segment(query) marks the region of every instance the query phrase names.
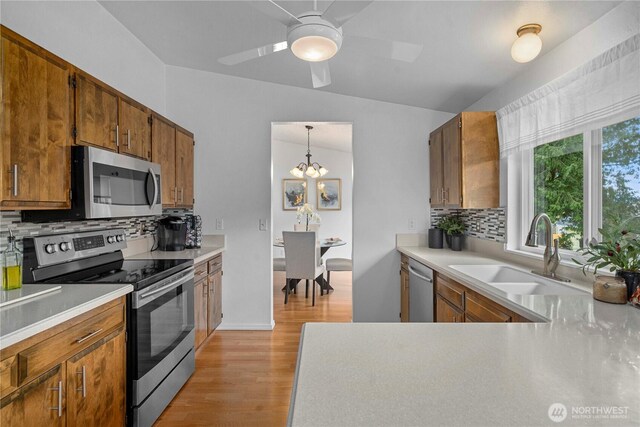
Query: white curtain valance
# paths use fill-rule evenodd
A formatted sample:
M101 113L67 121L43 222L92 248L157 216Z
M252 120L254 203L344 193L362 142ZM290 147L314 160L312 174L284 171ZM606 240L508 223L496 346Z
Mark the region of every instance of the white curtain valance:
M592 60L504 107L496 112L498 124L501 157L566 137L608 125L640 115L640 33L605 52Z

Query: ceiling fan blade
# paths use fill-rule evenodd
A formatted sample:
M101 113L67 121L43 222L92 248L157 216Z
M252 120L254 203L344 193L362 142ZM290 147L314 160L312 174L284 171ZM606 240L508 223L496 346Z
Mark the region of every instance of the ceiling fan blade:
M230 66L235 65L240 63L287 49L288 47L287 41L282 41L282 42L270 44L260 47L251 49L219 58L217 62Z
M423 45L416 44L405 42L382 40L359 36L348 35L344 37L343 48L345 48L374 56L412 63L416 60L422 51Z
M373 0L359 1L354 1L334 0L325 11L322 15L322 18L327 20L337 27L341 27L345 23L373 2Z
M312 83L314 88L320 88L331 84L331 79L329 65L328 61L322 61L320 62L309 62L310 66L312 78Z
M260 11L266 15L280 22L287 27L294 23L300 23L297 17L275 2L276 1L270 0L266 1L262 0L263 1L257 0L259 1L251 1L249 2L252 6Z

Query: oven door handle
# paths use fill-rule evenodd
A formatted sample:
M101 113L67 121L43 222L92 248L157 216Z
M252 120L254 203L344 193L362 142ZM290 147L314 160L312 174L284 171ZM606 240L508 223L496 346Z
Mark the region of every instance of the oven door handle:
M151 177L153 184L153 197L150 204L150 209L154 208L156 204L158 193L158 185L155 172L154 172L152 168L149 168L148 171Z
M193 267L191 267L187 274L172 282L160 288L151 290L145 292L144 290L139 293L134 293L133 308L138 308L152 301L158 297L194 279Z

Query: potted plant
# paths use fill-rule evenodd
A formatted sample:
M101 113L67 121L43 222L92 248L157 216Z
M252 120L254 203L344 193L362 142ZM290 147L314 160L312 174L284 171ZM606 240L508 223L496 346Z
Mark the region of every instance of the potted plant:
M457 251L461 251L464 234L466 227L459 215L446 215L439 223L438 227L444 231L447 243L452 250Z
M306 203L297 209L297 219L298 223L294 229L298 232L301 228L304 231L309 231L314 228L316 232L321 220L320 216L315 210L312 204Z
M441 220L432 226L428 231L428 244L429 248L443 249L443 230L440 226Z
M627 287L627 300L631 300L632 295L636 292L640 284L640 230L636 229L632 230L627 227L628 220L619 226L613 227L609 230L599 229L600 234L603 236L602 242L598 242L594 240L585 248L580 251L585 259L584 261L575 259L572 260L582 266L583 273L586 275L586 269L589 267L593 268L595 275L599 269L608 267L610 272L616 272L616 276L623 278Z

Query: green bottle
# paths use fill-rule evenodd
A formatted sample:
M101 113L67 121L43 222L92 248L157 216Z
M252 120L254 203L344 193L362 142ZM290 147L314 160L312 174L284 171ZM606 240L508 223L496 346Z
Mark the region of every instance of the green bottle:
M10 234L7 240L8 244L7 249L2 254L2 289L7 290L18 289L22 287L22 266L23 256L21 251L16 246L15 238L9 229Z

